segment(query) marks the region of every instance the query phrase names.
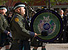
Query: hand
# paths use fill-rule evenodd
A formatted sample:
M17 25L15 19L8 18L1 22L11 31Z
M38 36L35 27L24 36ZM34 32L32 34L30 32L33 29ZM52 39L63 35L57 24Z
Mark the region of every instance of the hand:
M9 35L11 33L8 31L7 35Z
M36 32L34 37L38 36L37 35L37 34Z

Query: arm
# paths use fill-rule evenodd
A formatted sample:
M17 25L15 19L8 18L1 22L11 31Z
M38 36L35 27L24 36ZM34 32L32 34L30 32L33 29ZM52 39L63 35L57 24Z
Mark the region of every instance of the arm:
M2 33L6 33L7 35L8 31L3 27L3 23L5 25L3 22L4 19L2 17L4 16L0 15L0 32Z
M30 36L35 36L35 33L30 31L26 30L24 26L24 23L19 20L22 20L17 17L15 17L13 21L13 25L17 31L18 32L21 34L25 36L32 35ZM18 18L19 22L18 20L16 23L15 18ZM17 30L17 28L18 28L18 29Z

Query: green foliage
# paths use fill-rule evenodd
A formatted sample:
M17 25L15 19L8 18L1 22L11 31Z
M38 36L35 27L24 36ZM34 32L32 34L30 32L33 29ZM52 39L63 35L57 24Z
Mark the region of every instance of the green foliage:
M27 0L21 0L21 2L25 2Z
M50 0L51 2L55 2L55 0Z
M61 2L67 2L68 4L68 0L64 0Z
M39 3L43 0L40 0L35 3Z
M27 2L27 3L32 2L28 5L32 4L31 5L35 4L34 3L34 2L39 3L42 1L44 0L41 0L39 0L36 2L36 0L14 0L12 1L16 1ZM55 5L58 1L58 3L60 2L64 3L62 2L67 2L68 4L68 0L50 0L51 4L51 5ZM9 0L0 0L0 5L4 4ZM45 4L48 4L49 2L49 0L45 0L44 1Z
M65 2L68 3L68 0L50 0L50 2L52 6L56 5L56 3L60 3L58 2L63 3ZM46 2L46 4L49 3L49 0L46 0L45 4Z
M3 0L0 0L0 4L1 6L3 2L1 1Z
M60 3L67 2L68 4L68 0L50 0L50 2L52 6L55 5L56 5L56 3L62 2ZM38 0L37 2L34 0L19 0L22 2L28 2L26 3L32 2L28 5L33 5L35 3L33 2L39 3L43 0ZM49 3L49 0L44 0L44 3L47 4ZM13 1L18 1L16 0L15 0Z
M8 2L8 0L0 0L0 5L5 5L6 2Z

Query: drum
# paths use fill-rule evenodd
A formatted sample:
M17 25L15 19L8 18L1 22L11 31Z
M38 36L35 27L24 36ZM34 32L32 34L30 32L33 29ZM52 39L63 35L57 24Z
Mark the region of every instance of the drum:
M62 31L62 20L59 14L52 10L48 10L42 9L40 11L35 14L31 20L31 31L36 32L38 35L36 38L41 41L46 42L52 42L57 39L60 35ZM42 35L41 36L42 31L46 31L42 33L44 34ZM47 35L47 36L46 37L46 35Z

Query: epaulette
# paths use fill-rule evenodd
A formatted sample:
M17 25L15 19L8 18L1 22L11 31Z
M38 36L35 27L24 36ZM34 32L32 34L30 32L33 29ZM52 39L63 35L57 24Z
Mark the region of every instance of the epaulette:
M19 15L15 15L14 18L15 18Z

